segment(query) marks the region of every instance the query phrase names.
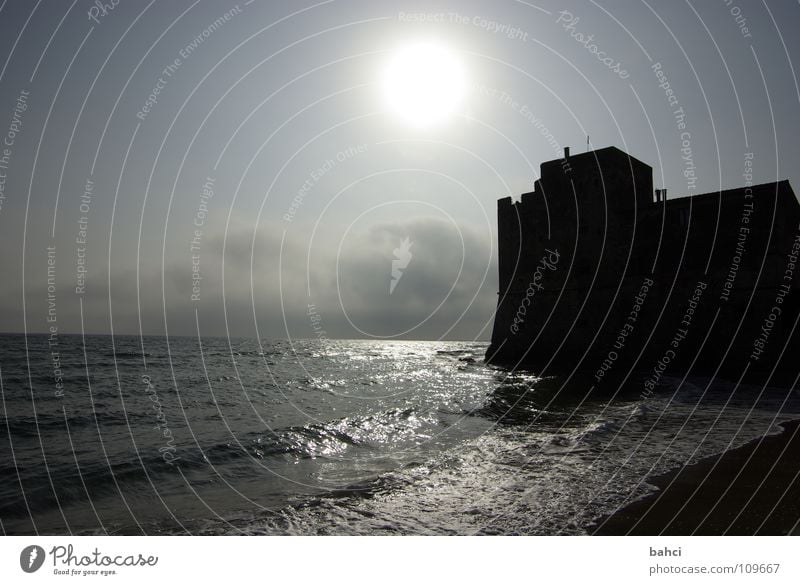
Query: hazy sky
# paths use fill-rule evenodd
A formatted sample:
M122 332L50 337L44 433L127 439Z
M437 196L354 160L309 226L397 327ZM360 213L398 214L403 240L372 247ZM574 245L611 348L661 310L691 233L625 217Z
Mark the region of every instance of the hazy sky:
M560 157L563 146L582 153L589 134L593 147L617 146L653 166L655 185L669 188L670 197L740 186L748 155L752 154L754 183L790 178L795 189L800 185L800 96L794 65L800 58L800 6L795 2L698 2L400 1L251 2L122 0L104 10L88 0L10 0L0 3L0 270L0 330L116 333L233 335L487 339L496 302L496 199L531 190L541 162ZM396 51L422 41L446 48L463 67L467 87L452 116L431 127L419 128L388 108L379 81ZM685 177L687 140L695 179Z

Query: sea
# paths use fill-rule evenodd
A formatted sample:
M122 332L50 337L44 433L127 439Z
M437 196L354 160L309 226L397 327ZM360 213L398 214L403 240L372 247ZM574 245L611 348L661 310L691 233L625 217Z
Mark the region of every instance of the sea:
M497 535L576 535L589 533L599 518L655 490L647 478L781 430L780 422L800 417L800 395L786 388L750 386L698 377L662 377L655 392L643 392L635 377L619 392L598 394L576 378L502 369L484 363L486 342L352 340L269 340L216 338L60 335L54 344L46 335L0 335L0 478L0 530L5 534L36 534Z

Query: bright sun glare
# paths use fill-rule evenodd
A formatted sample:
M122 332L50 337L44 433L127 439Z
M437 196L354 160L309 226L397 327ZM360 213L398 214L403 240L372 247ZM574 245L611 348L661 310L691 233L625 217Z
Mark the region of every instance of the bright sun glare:
M382 85L383 93L390 110L415 127L429 127L443 121L457 109L464 95L466 83L463 65L454 53L442 45L431 43L419 43L399 49L391 58L383 74Z

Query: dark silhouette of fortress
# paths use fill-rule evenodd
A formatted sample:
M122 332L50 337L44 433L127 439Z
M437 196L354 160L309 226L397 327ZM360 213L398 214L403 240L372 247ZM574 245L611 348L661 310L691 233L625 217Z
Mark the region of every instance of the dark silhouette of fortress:
M746 374L780 374L791 382L800 370L800 332L793 333L797 321L800 248L800 206L787 180L688 197L668 199L665 190L654 190L651 167L616 148L610 147L571 156L566 148L564 158L543 163L533 191L522 195L518 203L509 197L498 200L499 266L499 299L487 362L533 370L544 375L580 371L595 385L617 384L635 371L643 390L655 390L661 377L671 372L718 375L735 380Z

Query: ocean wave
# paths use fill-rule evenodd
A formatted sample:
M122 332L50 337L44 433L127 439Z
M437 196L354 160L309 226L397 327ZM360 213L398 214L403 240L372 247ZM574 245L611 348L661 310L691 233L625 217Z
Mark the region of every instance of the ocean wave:
M120 496L120 488L124 496L132 496L141 491L152 492L151 480L155 486L163 485L165 478L174 479L175 469L156 454L141 459L136 458L126 461L82 463L79 468L75 463L48 463L47 469L20 469L17 479L17 469L4 472L4 477L15 481L8 481L0 493L0 518L17 518L59 508L81 502L95 501L109 496Z
M132 410L124 411L115 411L105 407L100 403L96 403L94 411L89 408L83 410L88 412L84 414L69 413L66 417L61 412L55 413L49 413L38 411L36 416L11 416L7 417L4 424L0 424L0 437L7 437L10 432L12 438L33 437L49 434L65 432L68 424L70 429L78 429L89 426L99 426L105 428L110 426L123 425L147 418L144 414Z
M354 448L365 450L384 448L391 445L415 444L431 437L424 429L438 423L433 415L421 416L412 409L393 409L378 413L357 417L348 417L323 423L312 423L284 428L264 433L253 433L206 448L204 452L208 460L223 462L242 457L263 459L275 456L289 456L297 459L312 458L339 458Z

